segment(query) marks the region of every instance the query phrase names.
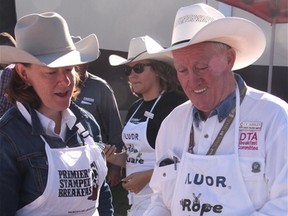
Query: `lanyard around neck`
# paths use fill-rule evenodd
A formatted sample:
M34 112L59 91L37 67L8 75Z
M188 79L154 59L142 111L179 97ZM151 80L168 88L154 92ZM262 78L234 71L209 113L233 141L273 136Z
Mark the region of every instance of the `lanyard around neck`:
M232 123L235 117L236 113L236 104L234 104L222 127L212 145L209 149L206 155L214 155L216 152L219 146L225 135ZM193 153L193 149L195 145L194 137L194 133L193 122L192 122L190 134L190 139L188 151L189 153ZM244 84L241 89L240 96L240 103L242 102L245 96L247 89L246 85ZM237 129L235 126L235 130ZM237 87L236 92L238 89Z

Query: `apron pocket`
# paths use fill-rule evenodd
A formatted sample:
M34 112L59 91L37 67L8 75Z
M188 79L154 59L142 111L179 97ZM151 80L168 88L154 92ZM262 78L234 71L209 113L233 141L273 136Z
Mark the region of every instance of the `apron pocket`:
M239 162L240 160L240 165L242 174L245 181L259 181L263 180L265 167L265 163L263 158L258 158L252 157L254 158L246 157L240 157Z
M244 182L245 182L246 187L251 200L253 200L253 202L255 209L257 209L261 208L268 198L269 194L269 193L267 185L265 178L265 162L263 158L259 157L255 158L250 157L240 157L240 164Z
M175 190L171 190L171 188L174 188L177 175L179 168L180 162L176 163L176 168L175 170L175 165L174 163L169 165L167 165L160 167L157 165L155 166L153 174L150 183L151 188L154 188L152 189L158 192L160 189L163 195L163 200L166 206L170 207L174 191Z

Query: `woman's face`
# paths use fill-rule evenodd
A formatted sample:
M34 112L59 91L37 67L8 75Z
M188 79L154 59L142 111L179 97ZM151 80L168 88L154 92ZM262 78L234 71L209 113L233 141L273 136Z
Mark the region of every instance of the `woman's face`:
M49 116L66 109L70 106L72 94L74 89L75 83L75 73L73 66L56 68L51 68L43 66L32 64L26 68L23 64L16 64L16 71L20 76L28 85L32 86L40 98L42 102L42 104L38 110L45 115Z
M130 68L137 67L142 64L144 64L138 68L142 69L141 68L144 70L140 70L137 74L137 70L132 69L130 75L128 75L128 79L130 83L132 88L135 93L143 95L143 98L151 99L155 99L155 93L157 92L156 98L159 95L160 90L160 84L158 75L157 75L148 61L145 60L141 61L133 62L128 65Z

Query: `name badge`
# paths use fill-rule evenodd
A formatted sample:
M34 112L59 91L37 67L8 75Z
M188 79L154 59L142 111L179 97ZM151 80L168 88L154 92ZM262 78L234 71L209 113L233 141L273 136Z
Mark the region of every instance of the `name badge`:
M148 111L145 111L144 116L148 118L153 119L154 118L154 114Z
M240 125L239 129L242 130L257 131L261 131L262 126L262 122L254 122L250 121L252 122L241 122Z

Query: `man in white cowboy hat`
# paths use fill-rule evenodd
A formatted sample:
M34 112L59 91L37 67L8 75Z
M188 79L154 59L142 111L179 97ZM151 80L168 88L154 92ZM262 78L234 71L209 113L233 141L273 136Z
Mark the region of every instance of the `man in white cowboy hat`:
M159 215L163 216L170 215L176 216L209 215L241 216L254 215L287 215L287 190L288 168L287 161L288 127L288 107L287 103L276 97L247 86L241 77L231 71L242 68L251 64L259 58L265 47L265 38L263 33L257 25L245 19L233 17L226 17L215 9L205 4L197 4L180 8L176 15L171 46L161 53L173 56L178 78L184 90L190 101L176 108L162 123L156 142L156 153L157 161L150 184L154 191L151 204L144 215L149 216Z
M73 43L67 24L63 17L53 11L40 14L30 14L23 17L18 20L15 27L16 47L0 46L0 63L9 64L14 63L15 67L7 89L8 97L15 106L8 111L0 120L0 144L1 148L0 155L1 160L0 167L0 215L27 215L31 216L72 215L99 215L98 210L99 190L105 180L107 169L100 145L95 142L101 142L100 128L92 115L72 102L77 95L76 83L78 78L74 69L74 65L91 62L99 57L99 47L96 35L92 34L77 43ZM108 187L107 204L104 208L111 208L111 195Z

